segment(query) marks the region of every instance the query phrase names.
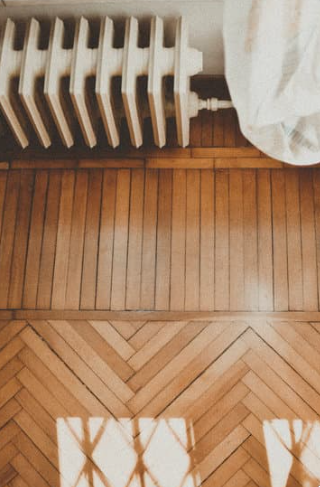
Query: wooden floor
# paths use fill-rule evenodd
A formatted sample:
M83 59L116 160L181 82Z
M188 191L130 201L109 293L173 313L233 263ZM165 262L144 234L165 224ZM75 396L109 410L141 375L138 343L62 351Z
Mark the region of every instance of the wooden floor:
M100 144L94 151L79 146L69 152L56 146L46 151L32 148L21 152L8 139L0 165L0 487L318 487L320 479L320 167L297 169L269 158L248 143L241 134L234 110L215 113L203 113L191 123L191 146L178 149L172 119L168 124L168 146L161 150L147 143L140 150L129 147L127 127L122 127L121 147L115 151ZM147 141L150 137L150 124L146 126Z
M185 321L168 322L34 321L0 322L0 486L27 487L151 486L259 487L316 487L320 480L320 322L281 322L260 320L235 322Z
M0 172L0 309L107 310L149 310L196 311L201 310L318 311L319 305L320 248L320 169L136 169L14 169Z

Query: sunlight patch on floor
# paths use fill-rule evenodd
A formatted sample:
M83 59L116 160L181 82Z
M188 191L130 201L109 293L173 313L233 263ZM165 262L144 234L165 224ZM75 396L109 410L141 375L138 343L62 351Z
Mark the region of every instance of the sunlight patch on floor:
M274 419L263 421L263 430L268 461L269 466L270 480L272 487L286 487L288 484L288 480L290 473L304 487L315 487L319 485L318 480L320 477L320 422L305 422L300 419L289 420L285 419Z
M194 476L194 466L191 459L191 454L193 443L192 429L183 418L158 419L142 418L131 421L127 419L119 420L92 417L86 420L79 418L57 418L57 434L59 450L59 458L61 478L61 487L196 487L199 483Z

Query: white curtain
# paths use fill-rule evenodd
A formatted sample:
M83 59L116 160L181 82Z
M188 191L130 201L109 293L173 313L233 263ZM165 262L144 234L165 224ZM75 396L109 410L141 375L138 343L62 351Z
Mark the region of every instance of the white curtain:
M297 165L306 165L320 162L320 0L224 0L224 34L226 77L233 102L238 113L242 132L256 146L271 157Z

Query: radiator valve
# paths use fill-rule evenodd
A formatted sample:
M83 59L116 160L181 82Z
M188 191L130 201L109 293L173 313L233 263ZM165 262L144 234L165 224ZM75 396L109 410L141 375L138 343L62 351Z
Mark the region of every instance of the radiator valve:
M205 109L212 111L217 111L221 109L226 109L233 108L233 103L229 100L220 100L217 98L200 99L197 93L193 92L190 92L189 97L189 111L190 117L194 117L198 116L198 112Z

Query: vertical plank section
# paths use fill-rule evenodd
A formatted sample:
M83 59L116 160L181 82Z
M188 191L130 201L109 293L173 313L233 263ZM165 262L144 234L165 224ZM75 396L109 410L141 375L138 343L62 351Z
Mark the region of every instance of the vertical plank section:
M244 249L243 226L243 193L242 170L230 170L229 181L230 235L230 311L240 311L244 309Z
M142 247L143 212L144 194L144 170L134 170L132 173L131 184L130 207L129 229L128 244L127 286L126 289L126 309L133 310L139 309L140 303L141 277Z
M206 111L206 110L200 112L200 116L202 124L201 137L201 146L204 147L211 147L213 142L213 131L212 127L213 119L212 117L213 115L211 111Z
M215 230L214 225L214 172L211 170L201 170L200 195L200 279L200 311L209 311L214 310L214 248L215 250L214 234Z
M223 113L221 109L220 111L214 112L213 115L213 146L216 147L222 147L224 144L224 122Z
M156 265L156 289L155 304L156 310L169 310L170 290L170 276L171 248L171 233L172 211L172 196L173 174L173 170L163 170L159 172L158 222L157 229L157 242Z
M39 278L41 253L43 234L48 182L48 171L38 171L36 174L34 189L34 193L32 209L27 258L25 277L23 301L23 308L35 309L37 304L37 294Z
M276 169L271 172L272 186L272 207L273 229L273 249L274 257L273 261L274 283L274 307L275 311L288 311L289 307L288 294L288 267L287 244L286 217L285 179L285 174L283 170Z
M234 109L230 109L226 110L223 110L224 126L224 147L235 147L236 145L236 113Z
M65 307L68 309L77 310L80 306L80 297L83 257L85 228L88 188L88 171L80 171L76 175L72 222L71 226L70 247L70 253L69 257Z
M173 147L177 146L177 136L176 121L174 117L169 117L171 118L167 118L167 127L166 142L166 146L169 147ZM149 140L153 141L153 137Z
M118 170L116 204L115 225L114 245L113 258L112 287L111 292L111 309L116 310L125 310L125 305L126 277L127 267L128 228L129 216L130 188L130 183L131 175L130 170Z
M314 198L315 220L316 242L317 264L317 271L318 293L318 300L320 304L320 169L313 169L313 188Z
M17 209L19 197L20 171L16 172L10 172L8 175L5 197L3 206L2 229L0 244L0 308L7 308L9 289L11 266L15 228Z
M173 170L173 187L172 210L172 230L171 253L171 277L170 300L170 310L183 311L185 303L185 268L186 246L186 170Z
M46 210L42 246L40 265L39 276L37 300L37 309L50 309L51 305L52 289L54 268L58 222L61 187L61 179L62 171L58 171L52 170L49 175Z
M114 231L115 215L116 194L117 176L117 170L104 170L102 195L101 212L100 238L99 243L98 268L96 308L102 310L110 310L112 272L113 258Z
M193 147L200 147L201 145L201 119L198 115L198 117L195 117L190 120L190 146Z
M143 226L142 262L141 291L140 308L148 310L153 310L155 306L155 285L156 279L157 225L158 188L158 170L146 170L145 181L144 213Z
M87 203L86 224L85 230L84 247L80 305L81 309L95 310L97 274L98 248L99 237L100 217L102 182L102 170L94 170L89 172L89 179Z
M1 234L3 222L4 206L5 197L6 193L7 175L8 173L3 171L1 172L0 170L0 237L1 239Z
M302 250L301 239L300 216L299 191L299 176L298 169L293 169L285 170L286 184L286 206L287 228L288 263L289 298L289 310L294 311L303 310L303 293L302 270Z
M73 205L74 187L75 175L74 171L65 170L62 175L59 216L58 223L56 248L52 292L52 309L64 309L66 296L67 278L69 255L69 251Z
M195 311L199 310L200 292L200 170L187 170L186 209L186 256L185 299L185 310L191 310Z
M303 309L306 311L314 311L318 310L318 296L317 273L316 237L315 234L315 217L313 191L313 177L311 169L305 169L299 173L300 179L300 193L301 215L301 227L302 249L303 275Z
M257 195L256 174L256 170L243 170L243 208L244 230L244 294L245 310L256 311L259 309L258 289L258 256L257 223Z
M259 311L273 311L273 260L272 237L271 204L271 191L270 170L259 170L257 179L258 183L258 251L259 273Z
M23 286L25 273L26 260L29 230L31 209L32 198L34 178L34 171L26 171L21 174L20 187L19 203L17 215L17 219L15 237L13 247L13 251L9 292L8 301L8 308L16 309L22 307Z
M4 220L4 214L5 200L6 194L7 176L7 172L1 172L0 170L0 245L1 243L2 231Z
M215 220L216 235L215 246L215 310L229 310L229 246L229 172L224 170L217 170L215 180L216 183L215 188L216 202L215 207L216 211Z
M235 133L235 138L236 146L239 147L246 147L247 145L247 140L243 134L242 133L240 127L239 118L238 120L237 112L236 114Z

